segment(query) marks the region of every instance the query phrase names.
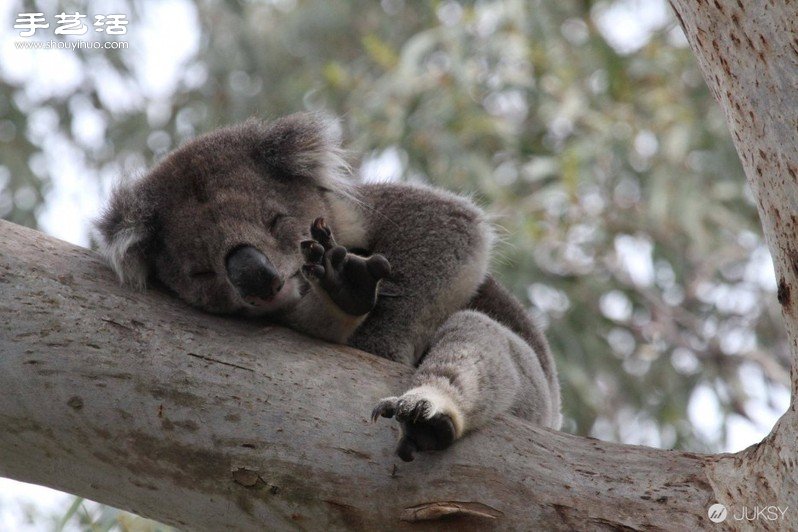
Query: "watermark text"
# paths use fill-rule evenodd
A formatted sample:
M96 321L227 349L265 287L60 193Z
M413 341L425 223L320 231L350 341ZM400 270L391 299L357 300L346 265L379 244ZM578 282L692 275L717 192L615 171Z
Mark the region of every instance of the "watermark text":
M783 519L789 509L789 506L765 505L762 506L756 505L752 507L744 506L728 508L724 505L719 503L715 503L708 508L707 515L710 520L715 523L721 523L728 520L739 521L759 522L776 521Z
M15 41L15 47L18 49L34 49L39 50L64 49L68 50L89 49L128 49L128 41L111 41L107 42L87 41L62 41L50 40L48 41Z

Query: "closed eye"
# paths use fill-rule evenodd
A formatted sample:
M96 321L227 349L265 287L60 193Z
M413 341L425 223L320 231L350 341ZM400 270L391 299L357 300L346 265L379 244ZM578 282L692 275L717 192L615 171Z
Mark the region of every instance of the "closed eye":
M278 226L278 225L282 220L286 218L286 215L282 214L277 214L270 220L268 228L271 233L273 234L276 230Z
M189 273L190 277L194 279L204 280L211 279L216 277L216 272L212 270L200 270Z

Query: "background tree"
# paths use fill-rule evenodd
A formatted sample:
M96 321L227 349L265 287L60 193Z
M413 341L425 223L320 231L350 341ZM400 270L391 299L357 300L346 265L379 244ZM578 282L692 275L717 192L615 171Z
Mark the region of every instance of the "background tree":
M220 2L120 3L131 20L128 50L63 52L67 75L49 81L19 65L35 59L51 64L53 52L12 51L0 70L0 216L27 225L56 218L44 200L60 189L55 176L69 166L101 194L117 176L135 174L188 137L254 114L274 116L300 109L322 107L342 116L357 167L367 176L426 181L473 195L493 212L504 232L496 263L501 278L544 321L560 366L567 431L613 440L695 450L719 450L727 446L728 426L786 404L788 353L780 324L769 256L761 237L755 210L724 123L673 20L656 26L639 43L616 43L607 29L615 10L630 3L578 1L410 2L387 0L376 2L275 1L256 3ZM717 402L723 423L702 432L688 422L688 408L701 402ZM75 10L70 6L31 2L8 7L9 12ZM182 58L175 78L151 61L160 53ZM168 41L147 29L160 25L179 35ZM88 2L84 12L101 13L104 4Z

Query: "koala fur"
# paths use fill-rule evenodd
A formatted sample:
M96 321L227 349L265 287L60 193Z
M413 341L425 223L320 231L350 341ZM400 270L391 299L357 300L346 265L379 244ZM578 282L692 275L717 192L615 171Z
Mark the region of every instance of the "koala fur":
M158 279L190 304L210 312L261 316L319 338L350 345L374 354L417 367L408 392L378 401L372 416L396 417L404 430L397 452L406 461L417 451L441 449L502 413L510 412L547 427L560 428L560 395L554 362L545 339L519 303L487 273L494 235L484 213L467 199L436 188L398 183L353 183L346 179L337 123L315 114L296 114L269 123L255 119L201 136L171 153L142 179L115 190L98 224L102 252L123 283L142 290L149 279Z

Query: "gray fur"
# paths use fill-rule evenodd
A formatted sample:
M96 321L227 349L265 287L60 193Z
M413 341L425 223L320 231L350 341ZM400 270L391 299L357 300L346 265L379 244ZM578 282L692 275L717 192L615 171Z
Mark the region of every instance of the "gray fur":
M170 154L143 179L115 191L99 224L103 252L123 283L142 289L147 278L157 278L190 304L211 312L260 315L320 338L347 344L418 368L407 394L381 400L374 415L395 416L403 423L405 454L412 459L412 451L446 447L452 440L508 411L543 425L559 429L561 421L559 388L555 367L545 339L518 302L487 274L493 234L484 214L468 200L442 190L404 184L352 184L344 180L337 124L317 115L292 115L271 123L253 120L200 137ZM383 255L390 264L390 276L376 282L379 295L370 313L354 317L342 311L309 272L327 265L334 246L345 247L337 252L365 272L365 260L353 252ZM275 298L259 307L242 299L226 275L225 256L242 244L255 247L267 256L285 283ZM300 242L320 238L309 230L319 216L326 220L337 242L325 247L325 259L309 266L299 250ZM424 440L428 427L437 442ZM452 429L454 438L443 437Z

